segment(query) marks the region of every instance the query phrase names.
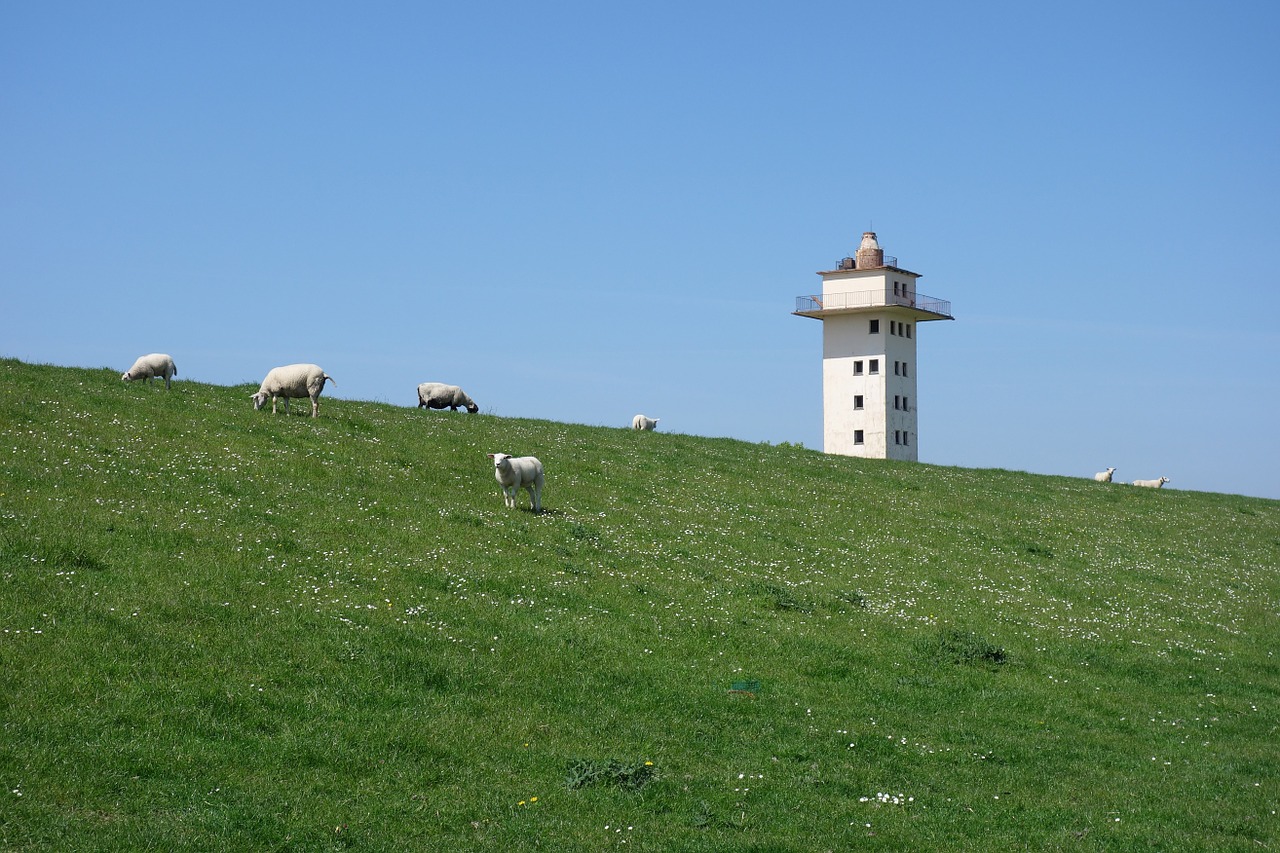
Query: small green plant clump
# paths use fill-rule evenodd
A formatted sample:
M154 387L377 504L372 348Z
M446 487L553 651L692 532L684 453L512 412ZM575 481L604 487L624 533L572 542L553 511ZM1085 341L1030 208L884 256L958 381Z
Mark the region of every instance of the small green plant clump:
M994 644L987 639L971 631L952 628L945 628L921 638L917 643L917 648L923 657L936 662L970 665L984 664L996 666L1006 664L1008 656L1005 649Z
M602 760L584 759L576 759L570 763L567 770L566 787L571 791L594 785L612 786L627 791L639 791L657 778L656 769L652 761L647 760L624 762L614 759Z

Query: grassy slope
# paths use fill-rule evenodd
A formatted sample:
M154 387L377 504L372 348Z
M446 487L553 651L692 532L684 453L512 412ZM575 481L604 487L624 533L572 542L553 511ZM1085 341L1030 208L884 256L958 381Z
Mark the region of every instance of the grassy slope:
M1228 495L1148 490L1056 477L839 458L790 447L323 399L320 419L251 411L248 387L124 385L115 373L0 362L0 848L7 849L544 849L754 850L892 849L1253 850L1278 848L1280 503ZM503 508L485 452L537 453L549 472L542 516ZM757 680L754 697L729 688Z

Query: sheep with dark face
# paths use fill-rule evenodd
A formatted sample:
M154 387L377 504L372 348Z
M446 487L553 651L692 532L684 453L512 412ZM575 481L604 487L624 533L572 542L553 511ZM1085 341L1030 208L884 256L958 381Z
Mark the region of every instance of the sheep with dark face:
M514 457L504 453L487 454L494 462L495 476L503 494L505 506L515 508L517 495L522 488L528 491L531 501L531 507L534 513L541 512L541 494L544 483L544 469L542 463L534 456Z
M170 378L177 375L176 365L169 354L153 353L138 358L130 369L122 375L122 381L132 381L144 378L149 385L153 377L160 377L164 379L166 389L170 388Z
M318 399L327 382L337 382L316 364L295 364L273 368L265 377L258 392L251 397L255 411L261 409L267 399L271 399L273 407L271 412L276 413L277 398L284 398L286 414L288 414L290 398L310 397L312 407L312 417L318 417Z
M418 408L425 407L429 409L443 409L448 408L452 411L456 411L460 406L470 413L477 413L479 409L478 405L458 386L435 382L428 382L418 385Z

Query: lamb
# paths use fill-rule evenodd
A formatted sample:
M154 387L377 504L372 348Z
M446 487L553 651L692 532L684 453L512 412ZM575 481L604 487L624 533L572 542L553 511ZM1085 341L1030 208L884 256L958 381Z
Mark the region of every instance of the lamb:
M430 409L441 409L448 408L452 411L456 411L460 406L470 413L477 413L479 409L478 405L458 386L435 382L428 382L418 385L418 408L426 407Z
M315 364L295 364L273 368L265 377L258 392L251 397L255 411L261 409L269 396L273 404L272 413L276 414L276 402L278 397L285 400L286 415L288 414L290 398L310 397L312 408L312 417L318 417L318 399L327 381L337 382Z
M515 508L517 495L522 488L528 491L531 501L532 512L541 512L541 494L544 483L544 471L542 463L534 456L513 457L505 453L486 454L494 461L495 476L503 493L505 506Z
M1110 467L1105 471L1096 473L1093 478L1099 482L1112 482L1112 477L1116 469L1114 467Z
M177 375L176 365L169 354L153 353L138 358L130 369L122 375L122 381L132 381L144 378L149 385L153 378L158 376L164 379L166 389L170 388L170 378Z
M1162 477L1156 480L1136 480L1132 481L1133 486L1138 486L1152 488L1161 488L1163 484L1171 481L1166 477Z
M638 414L633 417L632 426L633 430L650 431L656 430L659 418L649 418L642 414Z

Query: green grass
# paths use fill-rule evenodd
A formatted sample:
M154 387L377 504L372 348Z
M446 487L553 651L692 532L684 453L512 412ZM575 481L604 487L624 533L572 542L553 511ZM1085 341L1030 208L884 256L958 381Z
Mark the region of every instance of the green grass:
M0 360L0 850L161 850L1073 850L1252 851L1280 848L1280 622L1280 502L1217 494L1148 490L1077 479L831 457L800 448L324 399L319 419L251 411L248 387L124 384L115 372L32 365ZM504 509L486 452L536 453L548 470L543 514Z

